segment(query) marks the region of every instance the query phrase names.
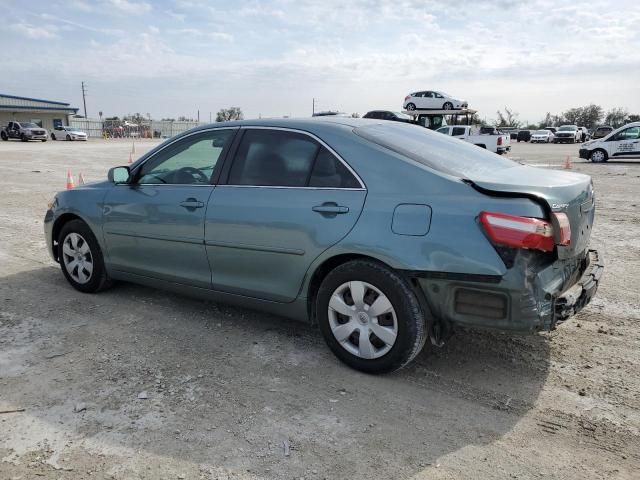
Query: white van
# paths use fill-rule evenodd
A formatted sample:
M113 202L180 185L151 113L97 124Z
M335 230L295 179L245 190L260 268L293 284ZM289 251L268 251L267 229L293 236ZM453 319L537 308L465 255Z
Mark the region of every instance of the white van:
M640 158L640 122L634 122L621 127L602 138L590 141L582 144L579 153L580 158L588 159L594 162L606 162L609 158L614 157Z

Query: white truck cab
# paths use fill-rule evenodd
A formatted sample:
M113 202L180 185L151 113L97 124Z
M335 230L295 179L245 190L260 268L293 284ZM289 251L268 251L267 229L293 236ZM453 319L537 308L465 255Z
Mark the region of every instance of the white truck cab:
M595 163L604 162L613 157L640 158L640 122L632 122L621 127L602 138L589 141L581 145L579 152L580 158L585 158Z

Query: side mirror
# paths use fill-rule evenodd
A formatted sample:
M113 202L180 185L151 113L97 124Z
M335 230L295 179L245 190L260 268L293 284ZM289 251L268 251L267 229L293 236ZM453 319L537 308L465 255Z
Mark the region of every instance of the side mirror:
M130 175L130 171L129 167L125 166L112 167L114 168L109 169L108 174L108 180L113 183L118 184L124 184L128 183L128 180Z

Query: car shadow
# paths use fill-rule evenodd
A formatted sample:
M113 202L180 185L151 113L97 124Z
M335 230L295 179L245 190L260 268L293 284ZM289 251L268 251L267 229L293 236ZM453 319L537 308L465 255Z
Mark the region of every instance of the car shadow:
M0 298L4 299L0 315L2 406L26 408L6 425L7 455L17 457L45 442L56 456L64 451L73 468L73 448L104 452L103 467L117 473L122 464L121 455L146 455L158 462L180 462L200 469L270 478L299 478L314 470L323 478L408 478L433 466L444 456L470 446L483 446L501 439L533 406L546 381L549 365L549 344L544 336L517 337L478 331L460 331L442 348L428 346L411 365L393 375L371 376L347 368L331 354L315 327L262 313L202 301L129 284L120 284L102 294L88 295L72 290L56 267L45 267L0 278Z

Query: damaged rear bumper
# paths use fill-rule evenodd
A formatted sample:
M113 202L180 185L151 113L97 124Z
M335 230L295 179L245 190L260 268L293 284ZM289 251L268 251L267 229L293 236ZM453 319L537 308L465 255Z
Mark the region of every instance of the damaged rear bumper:
M558 296L554 300L554 320L551 326L553 328L560 323L582 310L591 300L595 296L604 267L604 263L601 257L596 250L589 250L585 258L586 265L582 275L574 285Z

